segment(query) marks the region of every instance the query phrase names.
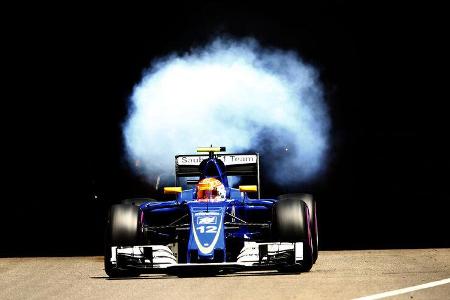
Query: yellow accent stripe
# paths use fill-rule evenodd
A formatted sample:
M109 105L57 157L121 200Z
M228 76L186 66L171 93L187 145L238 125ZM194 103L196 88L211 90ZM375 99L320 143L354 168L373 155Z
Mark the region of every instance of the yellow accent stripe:
M219 147L198 147L197 150L197 152L221 152L221 148Z

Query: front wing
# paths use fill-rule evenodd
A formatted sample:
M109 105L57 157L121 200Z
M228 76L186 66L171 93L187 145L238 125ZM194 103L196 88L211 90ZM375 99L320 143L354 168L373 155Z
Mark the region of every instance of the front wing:
M303 259L303 243L287 243L283 242L269 243L245 242L236 262L210 263L178 263L177 244L163 245L151 245L127 247L111 247L111 262L116 268L124 270L136 270L140 273L175 273L185 270L203 270L218 271L222 270L231 271L237 271L261 269L273 269L300 264Z

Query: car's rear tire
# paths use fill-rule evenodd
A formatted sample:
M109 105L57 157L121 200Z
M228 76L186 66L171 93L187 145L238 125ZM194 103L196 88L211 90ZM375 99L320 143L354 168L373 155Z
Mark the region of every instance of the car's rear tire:
M308 208L305 202L304 202L297 197L284 197L274 205L273 228L275 239L281 242L302 242L303 248L303 259L301 263L297 265L290 265L282 268L279 270L286 272L307 272L312 268L313 262L313 254L310 217Z
M110 277L123 277L138 276L139 272L132 270L125 270L119 269L111 263L112 252L111 251L111 247L116 246L133 246L139 244L139 234L138 230L139 222L139 207L131 205L118 204L112 206L109 212L105 232L105 248L104 265L106 274Z
M310 216L311 228L312 243L313 255L313 263L315 263L318 257L319 250L318 247L319 241L318 228L317 213L316 202L313 198L311 194L303 194L298 193L294 194L290 194L280 195L277 199L282 200L288 198L295 198L301 200L307 204Z

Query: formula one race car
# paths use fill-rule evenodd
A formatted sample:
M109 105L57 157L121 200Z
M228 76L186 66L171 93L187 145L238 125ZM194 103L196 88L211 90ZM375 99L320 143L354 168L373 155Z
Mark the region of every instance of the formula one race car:
M179 155L175 157L176 173L176 186L163 188L166 194L176 194L176 199L172 201L158 201L151 199L137 199L112 206L107 220L105 244L105 271L109 277L137 276L144 273L164 273L180 275L209 273L216 274L253 269L273 269L285 272L305 272L310 270L318 257L318 234L316 212L316 205L310 194L288 194L280 196L276 199L260 199L259 188L259 154L216 154L225 151L224 147L205 147L197 149L204 154L194 155ZM230 176L248 176L256 178L256 185L242 185L237 188L229 187ZM257 199L250 199L248 193L256 193ZM194 186L185 190L182 186L190 186Z

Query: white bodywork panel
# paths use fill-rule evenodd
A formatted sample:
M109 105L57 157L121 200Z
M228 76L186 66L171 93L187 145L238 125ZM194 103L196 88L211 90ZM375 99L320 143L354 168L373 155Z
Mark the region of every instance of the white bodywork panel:
M167 246L159 245L138 246L130 247L120 247L122 248L114 247L111 248L112 253L111 260L112 264L117 262L116 254L123 254L136 257L144 258L144 248L152 248L153 267L157 268L166 266L172 264L177 264L177 249L176 244L172 244ZM145 262L150 264L151 263L150 259L145 259Z
M259 245L267 245L267 252L268 256L275 255L287 251L295 251L295 260L298 261L303 259L303 243L300 242L296 243L263 243L249 242L245 242L243 247L238 257L237 262L260 262L259 251ZM267 256L264 256L260 261L267 261Z

